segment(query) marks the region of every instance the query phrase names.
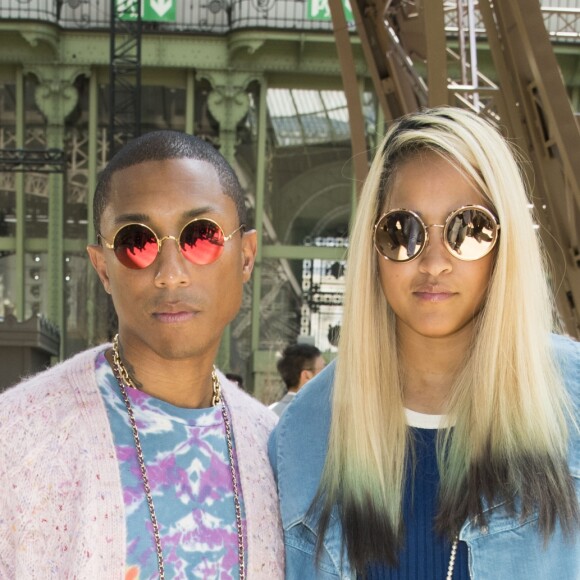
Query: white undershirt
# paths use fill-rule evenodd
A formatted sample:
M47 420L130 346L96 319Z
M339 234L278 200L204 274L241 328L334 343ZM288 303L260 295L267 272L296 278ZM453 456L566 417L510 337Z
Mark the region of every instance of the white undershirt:
M446 415L435 415L422 413L405 408L404 410L408 426L417 428L428 429L439 429L446 418Z

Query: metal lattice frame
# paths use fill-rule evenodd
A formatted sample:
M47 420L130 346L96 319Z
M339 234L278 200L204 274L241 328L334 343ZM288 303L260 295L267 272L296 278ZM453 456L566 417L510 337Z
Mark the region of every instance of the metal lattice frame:
M66 166L66 159L64 151L60 149L32 150L22 149L2 149L0 152L0 172L25 172L48 173L64 173Z
M123 142L140 135L141 117L141 43L142 27L141 0L111 0L110 41L110 79L109 94L110 98L109 151L111 158ZM127 19L131 14L135 16L135 20ZM121 134L121 141L115 138Z

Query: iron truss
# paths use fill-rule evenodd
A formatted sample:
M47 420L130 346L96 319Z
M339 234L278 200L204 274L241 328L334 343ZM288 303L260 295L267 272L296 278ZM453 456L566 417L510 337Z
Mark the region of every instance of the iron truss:
M570 335L580 337L580 238L578 227L580 220L580 134L545 25L565 15L567 20L557 25L559 30L574 39L578 16L578 11L568 8L563 12L552 11L547 21L538 0L512 0L508 2L493 0L459 0L440 2L409 0L351 0L357 30L383 116L387 123L404 114L426 106L448 104L467 108L494 121L521 150L531 163L522 165L529 183L534 185L532 208L549 257L558 310L562 323ZM342 44L338 52L343 70L355 75L349 36L344 34L344 15L341 0L329 0L337 44ZM493 82L482 74L477 65L477 36L485 31L499 82ZM365 158L367 148L358 146L364 136L361 126L351 122L353 158ZM458 47L450 48L445 22L451 18L455 21ZM427 83L420 74L417 62L425 68ZM355 96L348 110L360 108ZM352 96L345 83L347 101ZM357 130L360 134L357 142L352 136Z
M60 149L30 150L24 149L0 149L0 172L23 172L46 173L64 173L66 168L66 158L64 150Z

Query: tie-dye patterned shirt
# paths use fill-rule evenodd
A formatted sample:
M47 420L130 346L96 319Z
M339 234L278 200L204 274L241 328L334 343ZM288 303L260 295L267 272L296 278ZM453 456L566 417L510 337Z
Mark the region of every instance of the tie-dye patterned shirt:
M179 408L129 387L127 392L131 402L137 424L160 532L166 576L174 579L199 578L233 579L239 577L238 542L232 483L223 417L220 408L192 409ZM127 411L116 380L103 352L96 359L97 381L107 409L120 468L126 514L127 542L125 580L147 580L159 577L152 527Z

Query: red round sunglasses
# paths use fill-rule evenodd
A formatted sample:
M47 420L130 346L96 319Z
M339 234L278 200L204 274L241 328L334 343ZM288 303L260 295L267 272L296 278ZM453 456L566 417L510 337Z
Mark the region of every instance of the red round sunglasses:
M224 232L218 223L208 218L196 218L184 225L178 237L172 236L159 237L149 226L139 223L130 223L122 226L115 234L111 244L99 232L97 239L103 242L106 248L113 250L117 259L126 267L132 269L144 269L152 264L161 250L162 244L167 240L172 240L177 243L183 256L192 263L198 265L206 265L215 262L222 254L225 243L233 237L235 233L245 228L245 224L241 225L225 237Z

